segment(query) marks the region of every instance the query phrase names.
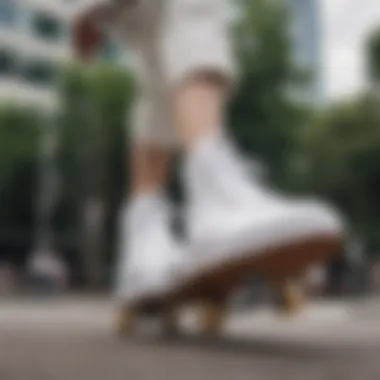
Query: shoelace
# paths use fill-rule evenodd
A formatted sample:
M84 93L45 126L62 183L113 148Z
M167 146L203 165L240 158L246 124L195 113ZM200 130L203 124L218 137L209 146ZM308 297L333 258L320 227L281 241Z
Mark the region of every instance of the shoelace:
M268 187L264 180L263 171L258 160L253 160L247 163L234 145L226 142L227 141L220 141L220 152L218 158L218 162L213 161L218 165L218 168L213 168L212 172L215 173L216 186L220 187L229 196L233 196L236 200L237 194L230 194L230 188L236 190L236 187L231 187L230 182L232 181L240 185L240 190L242 195L255 192L258 196L267 196L270 192ZM219 170L221 166L224 170Z
M269 182L266 175L266 168L257 157L253 157L250 161L244 160L242 156L234 145L223 141L223 149L226 163L231 169L231 173L236 173L235 179L239 180L252 182L247 184L251 189L255 188L257 195L262 196L266 199L286 201L291 201L293 197L283 194L275 189L273 187Z

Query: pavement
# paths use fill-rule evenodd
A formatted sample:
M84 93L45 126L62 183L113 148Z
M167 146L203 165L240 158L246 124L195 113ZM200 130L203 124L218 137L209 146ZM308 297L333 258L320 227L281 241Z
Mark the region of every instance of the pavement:
M126 340L117 339L112 332L113 305L105 299L95 298L68 298L53 301L19 300L0 301L0 380L87 380L152 379L156 380L219 379L277 379L286 380L309 379L380 380L380 300L374 298L357 301L312 303L299 315L292 317L282 317L275 314L270 309L258 308L230 315L220 339L206 340L197 334L197 312L185 310L182 322L183 336L172 340L165 340L162 336L146 334L145 330Z

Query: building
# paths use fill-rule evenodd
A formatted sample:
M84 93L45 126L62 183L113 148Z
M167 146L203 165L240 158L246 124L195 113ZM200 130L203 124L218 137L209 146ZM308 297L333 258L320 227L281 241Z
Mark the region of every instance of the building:
M310 82L305 88L301 89L300 97L308 100L314 103L320 103L324 96L323 92L322 67L321 61L322 59L322 12L321 7L322 2L319 0L285 0L290 10L292 36L294 44L294 57L295 61L299 67L307 72L312 76Z
M55 107L57 96L57 78L60 66L71 59L73 54L70 39L71 34L68 0L0 0L0 103L10 102L20 104L35 105L48 108Z
M81 4L82 0L0 0L0 102L8 101L50 106L56 94L56 81L60 66L71 60L73 56L73 50L70 42L71 38L70 15L75 7ZM312 74L313 78L309 86L301 90L300 98L319 102L323 95L320 64L321 58L321 34L319 0L285 0L291 10L292 24L292 35L294 39L294 57L299 66ZM103 52L111 59L118 55L114 48Z

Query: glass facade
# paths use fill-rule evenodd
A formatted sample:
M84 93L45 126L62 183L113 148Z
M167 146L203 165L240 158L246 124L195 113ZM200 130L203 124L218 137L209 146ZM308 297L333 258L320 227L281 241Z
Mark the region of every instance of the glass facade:
M0 27L9 27L14 26L17 20L17 9L16 4L14 0L0 0Z
M16 54L10 49L4 48L0 49L0 77L5 76L7 76L15 74L16 70Z
M294 55L296 63L302 68L310 72L312 78L310 86L307 90L308 94L306 94L310 100L318 102L322 95L321 77L320 73L321 69L321 11L320 7L322 3L318 0L286 0L291 13L292 25L292 35L294 43Z
M100 58L106 61L112 61L117 60L120 56L120 47L111 39L106 39L104 43L102 45L99 54Z
M38 45L42 55L24 52L22 43L14 45L12 41L11 43L0 44L0 75L1 79L21 78L26 82L37 88L46 88L54 86L58 73L58 63L54 63L56 59L51 58L51 51L50 44L64 45L69 43L68 38L68 25L65 24L64 20L52 13L48 12L43 9L37 9L33 7L28 3L23 3L23 0L0 0L0 33L2 28L13 29L9 32L20 37L25 36L30 38L23 40L27 43L31 38L37 42L47 43L44 49L44 44ZM22 38L15 40L22 41Z
M27 62L23 65L22 74L23 78L27 80L28 82L33 84L37 86L41 86L45 87L49 86L53 84L55 80L57 75L55 66L50 62L43 60L34 60Z
M64 32L62 23L56 18L50 15L43 13L37 12L32 15L31 21L31 25L32 31L37 37L47 41L55 41L60 40L63 36Z

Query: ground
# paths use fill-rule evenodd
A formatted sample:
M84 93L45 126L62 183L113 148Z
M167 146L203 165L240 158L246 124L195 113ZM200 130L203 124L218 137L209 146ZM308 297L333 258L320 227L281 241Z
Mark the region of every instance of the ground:
M68 299L57 301L1 301L0 314L0 380L114 380L139 379L143 380L232 379L279 379L284 380L357 379L376 380L380 378L380 303L375 299L357 302L313 304L300 316L291 319L279 318L267 310L248 311L231 316L221 339L212 341L206 341L196 336L196 322L193 315L185 315L184 329L185 337L171 340L139 334L131 339L121 340L114 336L110 327L114 309L109 302L97 299Z

